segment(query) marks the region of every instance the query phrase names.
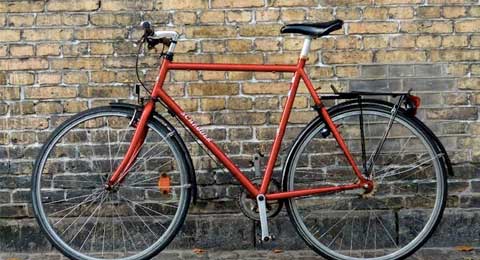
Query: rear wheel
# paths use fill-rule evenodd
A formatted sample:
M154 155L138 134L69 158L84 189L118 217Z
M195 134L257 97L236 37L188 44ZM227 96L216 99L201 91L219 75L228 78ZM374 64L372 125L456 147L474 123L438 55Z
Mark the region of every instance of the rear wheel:
M431 235L438 224L444 210L447 192L446 187L446 172L444 162L445 155L440 153L431 139L422 129L417 121L400 112L392 118L390 109L380 106L366 105L361 108L357 105L352 105L339 111L332 112L331 117L345 141L359 167L374 183L374 191L367 192L362 189L289 199L286 204L288 213L297 231L310 247L323 256L329 259L402 259L416 251ZM357 179L341 150L322 120L317 119L308 126L297 139L288 157L284 174L283 185L284 191L342 185L356 183ZM376 160L371 159L377 147L381 147ZM360 126L361 118L363 118L363 146ZM386 132L387 135L383 146L379 145ZM389 129L389 121L393 118L393 123Z
M191 194L185 155L174 137L175 133L153 119L148 122L148 134L135 162L123 182L112 189L105 188L106 181L123 159L135 129L136 121L134 109L129 109L114 107L101 107L82 112L63 123L50 137L37 158L32 181L32 199L35 216L44 232L57 249L72 259L149 259L169 244L183 224L189 205Z

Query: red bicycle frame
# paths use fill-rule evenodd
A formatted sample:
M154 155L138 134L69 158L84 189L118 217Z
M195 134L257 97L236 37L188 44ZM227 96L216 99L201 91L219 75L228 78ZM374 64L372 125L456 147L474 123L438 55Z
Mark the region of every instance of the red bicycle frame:
M295 65L268 65L246 64L216 64L194 63L175 63L167 59L163 59L160 69L158 78L154 86L151 97L144 108L129 148L123 160L108 181L108 185L112 186L122 181L125 177L136 158L145 139L147 129L146 124L155 106L155 102L160 99L216 157L248 191L252 196L257 197L257 195L264 194L268 200L276 200L322 193L372 187L372 183L364 177L354 160L348 148L329 115L319 96L316 92L304 69L307 58L302 56ZM280 122L269 157L262 182L260 187L256 187L220 148L214 143L164 90L163 85L169 70L185 70L232 71L273 72L289 72L294 74ZM358 182L347 185L317 188L267 194L275 163L277 159L299 84L301 78L303 80L320 114L325 121L342 150L353 171L358 178Z

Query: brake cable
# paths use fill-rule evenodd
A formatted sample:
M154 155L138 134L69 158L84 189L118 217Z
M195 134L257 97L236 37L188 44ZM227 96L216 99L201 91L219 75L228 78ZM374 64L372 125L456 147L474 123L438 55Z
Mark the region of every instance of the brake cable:
M139 57L145 42L146 42L146 36L144 35L137 43L139 46L136 57L135 67L137 80L149 95L151 94L151 91L146 87L144 83L141 79L139 71ZM163 58L165 55L164 51L165 47L165 45L162 45L162 50L160 54L160 59L164 59Z

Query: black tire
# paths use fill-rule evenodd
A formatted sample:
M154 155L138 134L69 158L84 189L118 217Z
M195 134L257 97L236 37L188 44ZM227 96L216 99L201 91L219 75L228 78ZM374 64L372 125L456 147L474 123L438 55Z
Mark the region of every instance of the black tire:
M121 160L129 142L127 136L133 132L133 126L139 115L134 108L108 106L87 110L72 117L59 126L48 138L37 158L32 175L32 201L34 214L43 232L54 246L70 259L127 259L132 260L152 258L167 246L174 238L179 231L185 220L191 199L192 186L187 157L177 132L169 128L153 118L148 121L149 132L138 158L139 164L132 167L129 175L121 185L117 186L115 191L104 191L101 187L106 179L102 172L110 173ZM70 174L67 166L68 162L74 165L81 161L86 161L88 166L80 173ZM55 164L59 158L64 158L65 154L78 156L73 161L68 159L63 168ZM164 180L168 179L168 186L160 186L160 171ZM118 144L118 150L114 156L111 148L112 144ZM69 228L81 226L73 235ZM108 154L105 143L106 130L108 134ZM60 219L57 213L62 212L69 212ZM90 251L86 252L87 242L90 238ZM155 148L161 148L164 153L155 153ZM73 145L69 143L73 138L77 143ZM62 209L51 213L51 208ZM116 235L124 241L117 242ZM110 155L107 160L101 158L106 155ZM73 204L72 208L61 208ZM90 157L84 155L91 151ZM83 219L84 223L75 223ZM106 251L111 246L112 252ZM99 181L86 184L92 180ZM98 206L90 206L98 202ZM119 127L122 123L126 128ZM76 196L70 197L69 192ZM77 137L85 140L76 140ZM97 218L95 223L92 217ZM157 168L159 162L163 163ZM159 234L163 229L165 233Z
M427 127L419 121L406 115L403 111L399 111L392 127L392 137L387 136L387 140L378 163L374 166L379 168L385 163L384 169L377 170L380 176L372 176L378 184L375 193L365 194L348 191L286 200L286 206L290 219L298 233L308 246L327 259L404 259L420 248L430 237L439 223L445 207L447 196L447 169L445 161L448 156L440 151L435 139L431 138L431 133L423 130ZM317 117L302 131L295 141L288 155L283 173L282 186L284 191L290 191L294 189L319 187L319 185L337 185L355 182L356 177L350 169L346 170L346 163L335 141L331 136L323 137L320 132L328 132L322 119ZM378 143L375 132L382 133L379 126L389 120L373 120L373 116L387 119L392 110L383 105L363 104L361 113L359 104L352 103L329 110L330 116L338 126L359 166L363 165L360 140L359 124L353 120L363 112L364 120L371 116L371 136L365 133L367 159ZM380 249L377 245L377 238L368 237L374 226L384 226L384 256L378 256ZM409 226L405 223L412 219L422 224L424 212L429 212L428 207L432 207L430 216L425 222L425 226L416 234L417 224ZM435 189L435 198L431 198L430 193L419 193L422 189L430 191L432 185ZM350 249L343 248L343 244L350 236ZM418 150L416 155L413 151L403 154L405 147ZM417 177L421 178L415 182L408 180ZM373 240L375 247L367 246ZM389 163L393 158L400 162ZM409 174L405 176L397 176L405 172ZM394 149L403 145L403 149L399 150ZM425 201L422 209L421 198ZM391 163L398 165L394 169ZM368 221L365 215L368 210ZM385 151L391 149L398 152ZM367 144L371 139L372 145ZM322 144L329 145L322 148ZM425 156L431 158L426 161ZM432 167L433 174L429 172ZM431 162L431 167L426 164ZM391 178L402 178L397 180Z

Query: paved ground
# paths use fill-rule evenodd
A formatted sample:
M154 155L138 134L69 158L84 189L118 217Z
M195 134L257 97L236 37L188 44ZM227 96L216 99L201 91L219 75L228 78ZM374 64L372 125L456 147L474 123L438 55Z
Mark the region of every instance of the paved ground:
M154 260L173 260L196 259L208 259L257 260L275 260L298 260L323 259L311 251L283 251L279 250L267 251L252 250L252 251L243 250L239 251L218 251L210 250L206 251L202 250L185 250L183 251L166 251L158 255ZM442 248L438 249L424 249L408 259L417 260L447 260L480 260L480 248L479 248L466 252L459 251L453 248L449 249ZM0 253L0 260L56 260L67 259L56 253L37 253L33 254L23 253Z

